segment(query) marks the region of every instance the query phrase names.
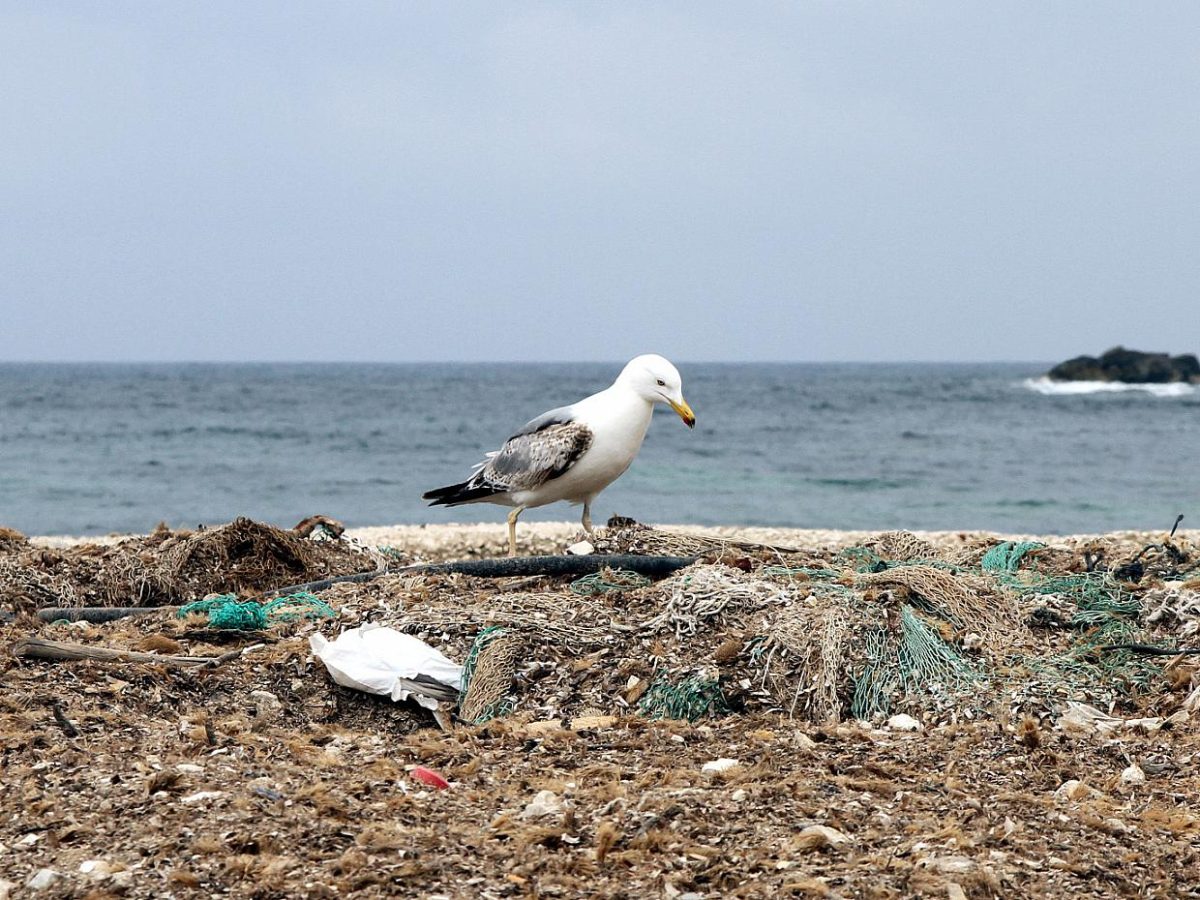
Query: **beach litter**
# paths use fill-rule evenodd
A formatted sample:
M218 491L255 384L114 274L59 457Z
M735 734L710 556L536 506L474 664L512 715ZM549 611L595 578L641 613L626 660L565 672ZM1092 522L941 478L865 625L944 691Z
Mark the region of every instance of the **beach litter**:
M0 838L18 885L43 868L76 874L99 833L116 858L146 860L126 889L135 897L182 891L290 896L347 893L497 894L661 893L666 883L680 894L854 893L868 883L888 894L1026 895L1103 896L1169 885L1194 867L1200 793L1184 777L1200 754L1186 699L1200 696L1196 660L1128 649L1180 650L1200 632L1200 584L1182 562L1165 582L1150 565L1135 585L1114 575L1147 546L1144 537L1026 541L984 558L1004 540L971 534L934 538L895 531L844 544L764 543L675 534L626 523L594 534L586 570L545 572L540 561L507 568L397 549L409 567L379 573L375 558L314 526L331 564L251 589L172 594L170 609L98 624L42 622L17 603L15 621L1 625L0 750L6 765ZM0 556L27 573L16 584L57 582L42 604L98 603L81 550L56 550L40 564L37 549L15 540ZM348 634L349 667L361 666L371 633L391 633L370 694L365 671L341 681L327 665L334 626ZM263 595L314 579L362 575L309 593L337 616L262 614L276 598ZM248 632L207 619L233 602L255 604ZM428 707L392 701L408 691L458 719L447 731L432 730ZM639 572L615 560L642 552L688 562ZM52 661L25 652L50 638L70 646ZM164 834L183 850L170 862L156 862ZM198 597L214 602L180 619L178 607ZM161 568L153 546L142 545L144 571ZM1186 534L1171 543L1194 560ZM1136 873L1114 863L1134 853Z
M463 669L440 652L419 639L387 627L376 625L364 625L344 631L332 642L320 634L310 635L309 642L314 656L322 662L332 678L340 685L373 694L388 696L395 702L411 698L419 705L431 710L438 710L441 703L457 700L462 681Z

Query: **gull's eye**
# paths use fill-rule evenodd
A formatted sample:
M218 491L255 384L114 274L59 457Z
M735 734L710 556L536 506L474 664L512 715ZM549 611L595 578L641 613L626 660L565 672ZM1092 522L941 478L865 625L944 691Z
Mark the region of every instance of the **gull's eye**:
M657 385L660 386L665 386L665 382L663 380L659 379L657 381Z

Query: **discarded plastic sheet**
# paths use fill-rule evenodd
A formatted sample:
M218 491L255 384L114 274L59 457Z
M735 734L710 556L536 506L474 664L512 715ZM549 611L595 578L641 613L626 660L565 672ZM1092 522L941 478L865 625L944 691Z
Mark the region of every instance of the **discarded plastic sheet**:
M341 685L370 693L389 696L397 702L411 697L424 708L439 710L438 694L456 695L461 686L462 668L434 648L414 637L384 626L366 625L342 632L333 642L316 633L310 637L310 645L315 656L323 662L334 681ZM416 680L428 682L429 692L425 692Z

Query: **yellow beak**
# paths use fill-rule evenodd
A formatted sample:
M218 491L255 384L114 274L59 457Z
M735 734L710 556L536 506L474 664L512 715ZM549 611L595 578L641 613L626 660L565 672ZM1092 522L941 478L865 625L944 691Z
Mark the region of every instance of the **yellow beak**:
M668 401L671 407L680 417L689 428L694 428L696 418L692 410L685 400L677 404L673 401Z

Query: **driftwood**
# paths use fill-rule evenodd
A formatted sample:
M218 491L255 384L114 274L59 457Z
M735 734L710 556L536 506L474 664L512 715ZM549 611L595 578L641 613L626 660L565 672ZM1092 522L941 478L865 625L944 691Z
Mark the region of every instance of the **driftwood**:
M34 637L27 637L18 642L12 650L16 656L62 661L88 660L100 662L116 662L149 663L174 668L217 667L241 655L243 651L239 649L215 657L177 656L118 649L55 641Z

